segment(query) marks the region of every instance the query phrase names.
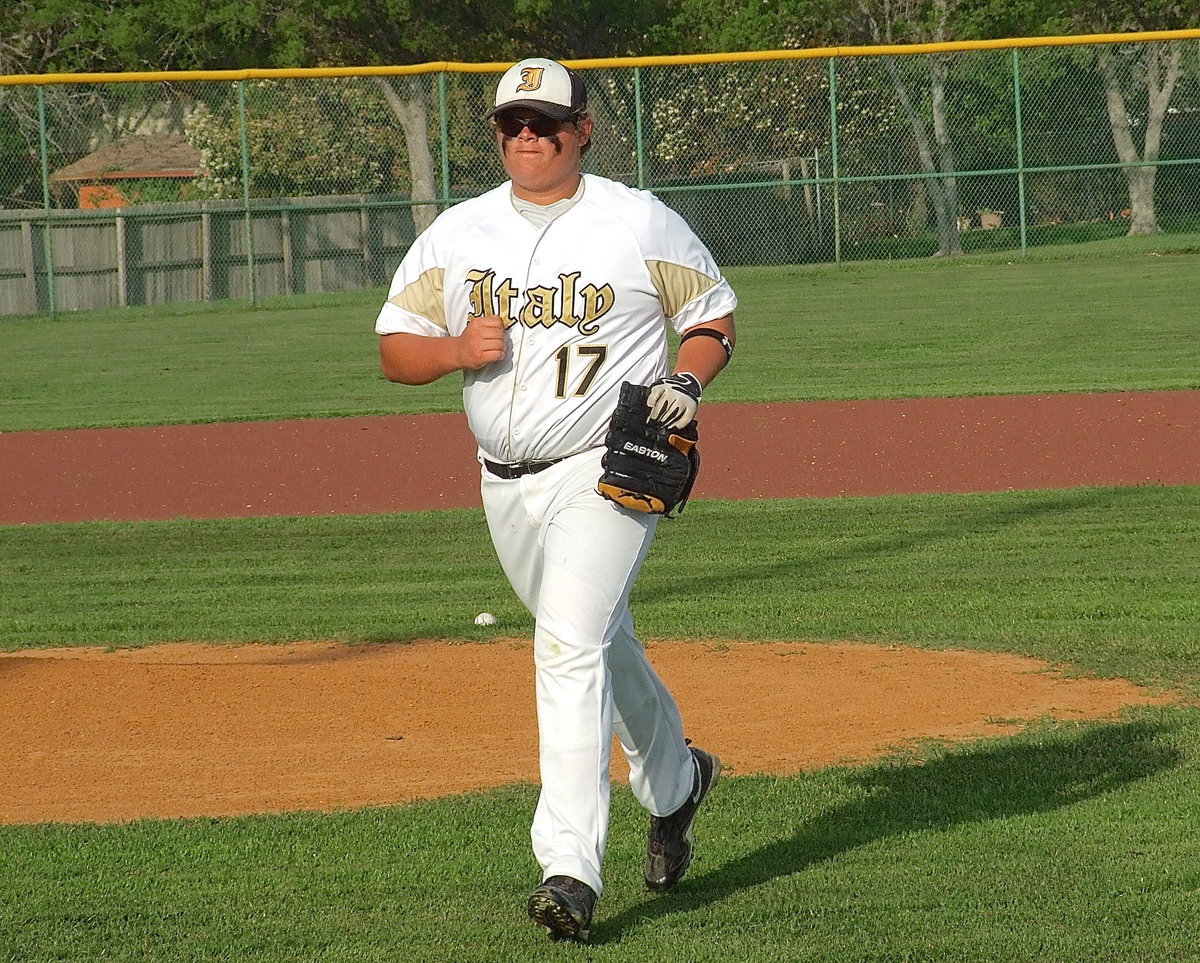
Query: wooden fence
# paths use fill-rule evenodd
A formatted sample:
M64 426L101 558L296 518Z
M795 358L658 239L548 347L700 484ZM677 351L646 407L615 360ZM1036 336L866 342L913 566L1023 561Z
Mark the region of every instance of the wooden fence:
M354 196L255 201L248 214L239 201L211 201L86 211L74 210L30 211L0 211L0 316L233 298L254 299L276 295L345 291L386 284L416 234L407 198Z

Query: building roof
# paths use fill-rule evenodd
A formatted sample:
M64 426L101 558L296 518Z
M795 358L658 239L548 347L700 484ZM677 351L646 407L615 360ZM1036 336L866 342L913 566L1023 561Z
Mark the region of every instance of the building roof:
M201 172L201 152L180 135L128 136L107 145L52 173L50 179L52 183L140 178L193 178Z

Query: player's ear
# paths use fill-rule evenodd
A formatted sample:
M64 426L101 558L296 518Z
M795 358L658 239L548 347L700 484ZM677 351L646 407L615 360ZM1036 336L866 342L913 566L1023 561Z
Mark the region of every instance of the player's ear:
M577 123L578 133L581 149L590 143L593 127L593 123L590 115L585 114Z

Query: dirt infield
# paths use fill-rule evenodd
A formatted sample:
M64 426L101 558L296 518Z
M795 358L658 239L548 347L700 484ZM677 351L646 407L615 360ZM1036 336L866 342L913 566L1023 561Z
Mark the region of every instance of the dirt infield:
M0 757L0 823L121 820L376 805L537 778L530 642L502 638L491 644L168 646L108 653L92 648L0 654L0 723L8 748ZM1075 487L1081 485L1200 484L1200 391L879 402L709 406L702 425L705 466L695 497L783 497ZM478 465L461 415L0 434L0 523L386 512L477 505ZM1042 663L1015 656L847 645L653 643L649 655L680 700L691 737L717 750L736 773L793 773L810 766L861 759L924 737L955 739L1006 733L1035 718L1107 718L1124 706L1167 701L1127 682L1064 678ZM505 718L504 730L480 733L478 719Z
M5 698L0 704L0 726L8 745L0 763L0 823L101 821L297 810L332 810L402 801L537 779L531 649L528 641L507 640L492 644L171 646L125 651L59 650L0 655ZM1013 656L857 645L735 644L714 646L661 642L649 645L650 656L683 705L691 738L718 751L734 773L794 773L808 767L865 757L923 737L954 739L1015 731L1019 719L1108 717L1125 705L1165 701L1126 682L1063 678L1034 661ZM504 719L504 725L481 730L481 720ZM618 759L613 773L624 779L627 767Z
M1200 391L1178 392L1019 396L898 401L706 405L700 428L704 464L694 498L820 497L845 495L1200 483ZM0 523L376 513L479 505L478 466L464 416L449 414L73 431L0 433L0 463L3 467Z

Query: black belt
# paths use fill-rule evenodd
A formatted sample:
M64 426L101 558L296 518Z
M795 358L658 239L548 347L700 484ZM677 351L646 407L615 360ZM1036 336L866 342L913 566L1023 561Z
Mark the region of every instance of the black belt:
M530 461L512 464L497 463L484 459L483 464L491 474L504 479L511 480L530 474L538 473L560 462L562 458L548 460Z

